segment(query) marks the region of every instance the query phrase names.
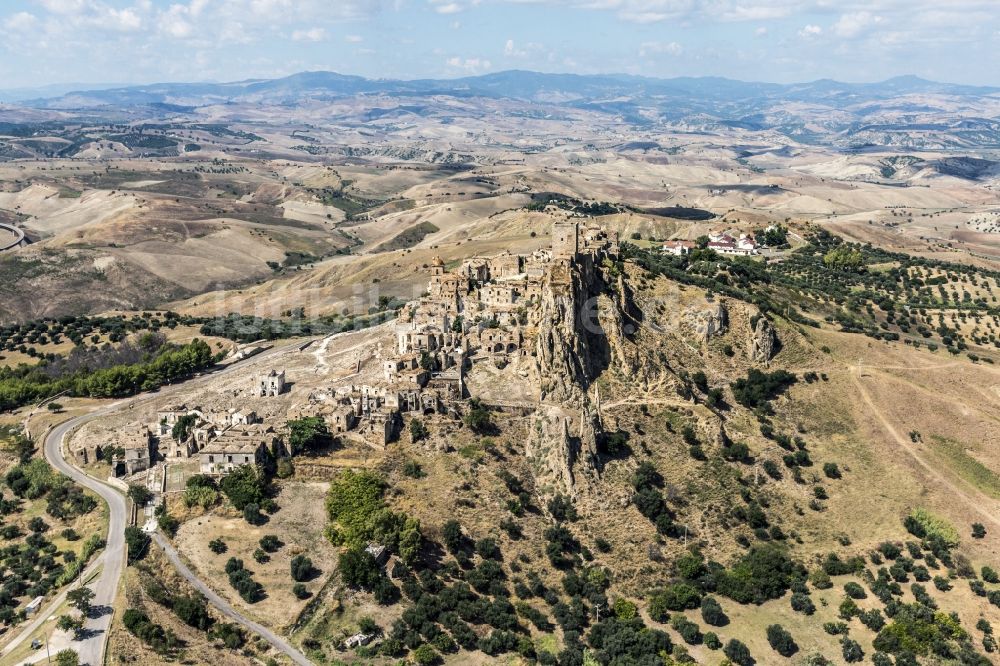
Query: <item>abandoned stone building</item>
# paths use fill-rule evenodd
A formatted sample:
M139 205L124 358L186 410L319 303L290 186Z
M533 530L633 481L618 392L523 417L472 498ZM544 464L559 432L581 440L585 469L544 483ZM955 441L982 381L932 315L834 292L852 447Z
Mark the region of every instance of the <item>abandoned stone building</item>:
M119 451L112 458L111 462L112 474L116 476L130 476L139 472L149 469L154 455L152 432L145 426L139 426L132 429L126 429L116 436L108 445Z
M272 369L269 372L259 377L257 383L257 395L261 397L277 396L283 393L286 387L285 374L284 370L278 372Z
M452 312L460 311L469 292L469 280L465 276L446 272L443 260L439 257L434 257L431 266L431 276L428 287L429 297Z
M179 422L181 418L196 411L200 416L200 411L190 408L184 404L172 406L157 413L157 422L155 428L156 436L161 437L170 435L175 425Z
M424 386L429 376L428 370L420 366L421 355L410 353L397 358L387 359L383 364L383 374L386 382L391 384L400 383Z
M507 330L496 325L496 327L488 327L474 328L469 334L469 340L473 343L474 347L488 354L514 354L525 349L524 344L524 335L519 325Z
M224 410L205 411L200 408L178 405L157 412L157 422L154 427L159 453L166 458L191 458L222 433L234 427L259 424L263 421L254 410L231 408ZM185 433L178 438L174 436L175 426L187 418Z
M439 319L435 317L419 316L415 313L406 313L406 319L397 324L396 328L397 342L397 351L400 356L408 354L418 354L422 353L436 355L440 352L447 352L461 347L462 335L461 329L455 330L455 319L444 316Z
M84 465L112 456L112 472L119 476L136 473L149 468L155 455L153 435L147 427L141 425L114 432L102 440L91 440L82 446L70 450L77 464Z
M272 427L261 424L244 426L232 426L218 433L198 454L201 473L209 475L225 475L244 464L258 464L264 462L266 456L279 457L286 455L283 440Z

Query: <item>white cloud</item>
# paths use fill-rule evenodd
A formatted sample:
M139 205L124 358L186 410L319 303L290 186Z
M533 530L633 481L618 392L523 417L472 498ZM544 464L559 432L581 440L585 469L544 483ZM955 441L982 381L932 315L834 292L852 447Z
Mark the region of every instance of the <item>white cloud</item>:
M251 0L249 4L249 9L252 14L263 17L270 18L275 18L290 11L294 11L295 8L291 0Z
M88 3L83 0L38 0L38 3L46 10L52 13L65 15L81 13L86 8Z
M148 0L144 0L127 7L119 8L98 0L37 0L37 2L48 14L49 32L57 32L62 29L84 29L117 32L133 32L142 29L144 25L143 15L148 13L150 6Z
M471 7L478 6L482 0L461 0L461 2L454 0L426 0L431 7L437 14L450 15L460 13ZM526 0L529 2L533 2L537 0ZM521 0L514 0L513 1L518 2ZM402 0L395 0L399 2ZM543 2L547 0L540 0Z
M254 38L246 29L242 22L236 21L231 22L227 22L219 33L217 38L219 43L226 44L248 44L254 42Z
M346 35L344 39L350 43L360 43L364 41L364 38L359 35L350 34L352 35Z
M21 11L8 17L4 20L3 25L6 31L10 32L23 34L35 30L38 26L39 22L36 16L28 12Z
M196 17L200 16L205 9L209 4L209 0L191 0L190 4L188 7L188 11L192 16Z
M554 4L565 5L581 9L614 11L621 20L637 23L654 23L677 19L689 19L698 18L725 21L749 21L775 19L789 16L803 4L792 0L574 0L547 0ZM508 0L514 2L521 2L526 0Z
M798 33L801 38L806 39L810 39L822 34L823 30L820 26L813 24L808 24L801 29Z
M520 58L518 59L532 58L536 60L539 58L545 58L552 60L554 55L544 44L535 42L517 43L513 39L509 39L505 42L504 49L504 56L508 58Z
M768 33L768 28L764 26L760 26L762 27L758 27L755 31L755 35L758 37L763 37L767 35Z
M668 42L650 41L641 44L639 53L640 57L646 57L652 55L663 55L678 56L683 53L683 46L676 42Z
M318 42L325 41L328 37L327 32L324 28L318 27L296 30L292 32L292 37L293 41L304 42Z
M478 58L470 58L452 57L446 60L446 65L452 68L460 69L473 74L483 71L491 69L492 65L489 60Z
M789 6L752 6L736 5L732 9L722 12L721 19L728 21L754 21L785 18L790 14L793 8Z
M110 9L103 16L102 22L104 27L108 29L122 31L134 31L139 30L142 26L142 20L136 11L129 8L120 10Z
M158 23L160 31L173 38L182 39L191 35L194 31L194 27L192 23L187 20L190 13L189 9L181 5L173 5L165 12L160 15Z
M872 28L883 21L882 17L871 13L867 11L861 11L842 15L832 28L833 32L838 36L848 39L856 37Z
M247 43L282 34L296 41L320 41L327 39L328 25L337 21L358 19L378 13L386 0L339 0L335 3L319 0L191 0L185 2L174 2L165 7L155 5L151 0L133 0L131 6L117 9L104 0L39 0L50 12L57 29L67 29L83 25L117 31L134 31L146 28L167 38L197 41L199 46L207 48L223 43ZM289 30L294 24L311 23L314 27Z

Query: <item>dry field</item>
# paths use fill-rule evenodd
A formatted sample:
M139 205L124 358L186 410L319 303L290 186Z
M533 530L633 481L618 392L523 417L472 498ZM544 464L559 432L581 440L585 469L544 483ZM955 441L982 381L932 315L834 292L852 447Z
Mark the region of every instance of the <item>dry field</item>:
M336 558L334 549L322 536L327 521L324 505L325 493L329 485L321 482L291 482L282 484L280 493L275 499L280 509L261 526L250 526L235 512L216 511L186 520L175 539L178 550L192 564L195 571L235 607L249 616L267 625L287 632L309 600L298 600L291 592L294 582L290 575L290 561L295 555L303 554L309 557L318 571L316 577L307 583L307 588L315 595L335 571ZM224 567L230 556L240 558L265 589L266 597L253 604L246 603L228 584ZM265 563L258 563L251 557L261 537L270 534L276 535L285 544ZM221 538L229 548L224 554L214 554L207 545L215 538Z

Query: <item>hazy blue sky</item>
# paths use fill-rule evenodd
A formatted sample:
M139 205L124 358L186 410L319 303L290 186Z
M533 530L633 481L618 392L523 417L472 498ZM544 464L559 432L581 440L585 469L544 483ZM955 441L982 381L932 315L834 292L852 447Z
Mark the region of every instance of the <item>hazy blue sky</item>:
M905 73L954 82L1000 85L1000 0L222 0L4 0L0 5L3 56L0 60L0 89L70 82L133 82L223 80L280 76L298 71L323 69L375 77L449 77L512 69L586 73L621 72L655 76L718 75L747 80L790 82L827 78L867 82Z

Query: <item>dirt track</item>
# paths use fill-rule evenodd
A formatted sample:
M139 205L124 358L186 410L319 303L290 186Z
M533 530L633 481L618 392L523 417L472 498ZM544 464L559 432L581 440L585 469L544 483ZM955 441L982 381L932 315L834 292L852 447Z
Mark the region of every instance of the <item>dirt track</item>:
M910 440L900 434L871 397L864 385L859 367L851 366L851 376L861 398L871 414L875 416L883 428L905 453L925 471L927 475L952 493L955 498L966 504L968 508L996 527L1000 527L1000 520L996 516L996 512L990 510L996 503L992 499L973 489L967 492L946 477L923 458Z

